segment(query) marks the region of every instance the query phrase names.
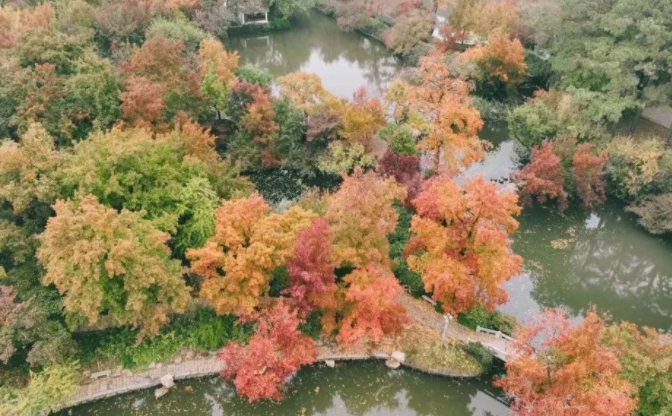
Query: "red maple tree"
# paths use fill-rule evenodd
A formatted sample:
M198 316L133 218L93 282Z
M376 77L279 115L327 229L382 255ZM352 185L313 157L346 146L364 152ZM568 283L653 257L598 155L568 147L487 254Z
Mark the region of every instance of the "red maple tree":
M520 187L520 193L521 202L527 205L531 203L534 196L538 202L542 204L549 199L553 199L557 200L559 209L562 212L568 207L568 195L565 189L565 172L561 162L561 158L555 154L552 142L548 141L544 141L541 146L532 148L531 161L514 177Z
M247 398L250 402L266 399L281 400L283 396L283 385L291 375L305 365L313 363L317 357L317 347L312 339L300 333L298 327L301 322L296 311L291 309L286 302L279 300L271 307L261 312L256 323L256 332L251 338L247 346L238 342L231 342L217 353L217 358L226 364L220 375L226 379L232 379L238 394Z
M591 208L595 203L599 204L603 203L606 199L604 187L604 180L605 168L608 158L607 153L603 151L598 154L595 150L595 145L591 143L584 143L578 145L572 160L573 166L571 172L573 181L575 185L577 194L585 206Z

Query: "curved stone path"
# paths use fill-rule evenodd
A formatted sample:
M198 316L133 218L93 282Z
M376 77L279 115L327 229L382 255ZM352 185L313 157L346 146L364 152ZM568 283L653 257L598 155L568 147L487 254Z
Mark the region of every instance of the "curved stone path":
M123 372L119 370L109 375L96 380L91 380L86 384L82 384L69 399L64 402L64 408L137 390L145 389L161 385L160 378L166 375L172 375L176 380L214 375L222 371L223 365L212 353L205 357L201 357L182 360L182 357L170 364L163 363L137 373L131 373L127 370ZM385 340L373 350L362 350L354 352L341 352L335 344L318 344L318 361L334 360L332 361L379 359L387 359L395 348L393 340ZM399 299L412 321L441 333L444 325L443 316L437 313L427 302L413 298L410 294L405 294ZM494 345L494 337L473 331L453 321L449 326L447 336L465 342L478 341L489 347ZM467 377L463 374L453 373L436 369L418 368L406 363L402 364L428 373L454 377ZM506 349L507 345L500 345L501 348Z

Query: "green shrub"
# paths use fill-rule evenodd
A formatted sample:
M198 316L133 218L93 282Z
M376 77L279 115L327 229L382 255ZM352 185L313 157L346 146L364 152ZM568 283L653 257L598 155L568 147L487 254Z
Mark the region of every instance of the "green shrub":
M475 330L478 326L499 331L506 334L511 335L516 325L516 319L512 316L496 310L492 312L488 312L483 306L476 306L465 312L458 314L458 323Z
M271 74L266 69L258 68L249 64L247 64L236 69L236 76L240 79L238 80L244 81L264 87L270 86L272 84L273 78Z
M465 352L477 360L481 366L483 372L487 372L491 367L493 363L493 356L490 352L484 345L479 342L470 342L463 347Z
M315 340L319 339L322 333L321 312L316 310L309 315L304 323L300 325L300 329L301 333L310 337Z
M124 368L140 368L145 367L154 362L159 362L169 359L185 347L205 351L213 351L222 347L230 340L246 342L253 330L251 324L238 324L235 315L217 316L211 308L203 308L188 314L174 316L170 325L165 327L160 335L150 339L144 339L140 344L136 344L137 332L128 328L93 333L77 334L78 341L83 362L90 363L100 360L119 362Z
M24 388L0 387L0 414L11 416L43 416L60 409L64 401L73 394L78 385L77 375L78 363L69 363L45 368L41 373L31 373L28 385Z
M388 143L389 149L396 154L403 155L416 155L419 153L416 145L416 141L413 130L411 127L406 124L389 124L378 131L378 133L380 138Z
M398 223L394 233L389 237L390 249L390 257L392 260L392 269L396 277L404 287L408 288L413 296L419 297L425 293L423 283L420 275L410 270L403 255L403 251L407 243L411 236L410 224L413 213L411 207L406 207L395 201L395 208L399 214Z
M185 19L167 19L163 17L156 17L151 23L146 32L146 38L149 39L157 35L161 35L167 39L178 40L182 41L187 49L192 50L197 50L201 41L208 36L204 31L195 24Z

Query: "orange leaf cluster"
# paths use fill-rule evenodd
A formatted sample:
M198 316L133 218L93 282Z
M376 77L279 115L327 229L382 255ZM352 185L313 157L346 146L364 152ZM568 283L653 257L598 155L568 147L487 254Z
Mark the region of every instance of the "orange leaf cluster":
M483 122L478 111L472 107L467 83L463 80L452 76L443 55L435 51L421 59L420 65L415 74L419 85L409 85L399 81L394 84L393 102L396 106L395 114L412 113L419 114L425 122L417 126L423 131L419 147L434 154L434 170L453 173L458 171L460 167L466 167L483 157L483 147L478 135L483 126Z
M585 206L591 208L595 203L602 204L606 199L604 187L604 181L605 167L608 159L607 152L595 153L595 145L590 143L584 143L579 145L572 159L573 166L571 172L573 181L576 187L576 191Z
M521 271L522 258L512 252L509 236L519 225L514 218L520 211L515 193L500 193L494 184L486 181L480 176L461 187L444 174L425 182L423 189L413 203L417 213L412 219L411 228L413 235L406 248L408 266L421 275L427 291L432 293L435 300L441 303L445 311L454 315L467 310L476 305L483 305L490 310L507 300L506 293L500 285Z
M55 14L53 7L50 3L43 3L33 7L20 8L10 5L0 6L0 50L5 49L11 49L17 45L24 33L42 29L48 29L54 20Z
M210 72L217 74L218 79L223 85L230 86L235 83L236 79L234 72L238 66L239 56L237 52L227 52L221 42L214 39L206 39L201 42L199 50L198 71L201 78L205 77Z
M560 158L554 152L553 144L549 141L544 141L540 147L533 148L530 163L523 168L523 170L516 175L516 180L521 187L520 192L521 201L526 205L531 203L532 196L536 196L537 201L543 204L548 199L557 199L560 211L564 211L568 204L568 195L564 188L565 184L564 173Z
M247 113L241 119L241 125L253 135L253 139L258 142L263 144L267 144L273 140L280 127L275 121L275 112L273 108L273 104L266 93L260 89L253 95L253 101L247 105Z
M252 314L268 291L272 270L286 262L293 253L297 230L308 225L315 215L298 207L294 207L282 214L268 214L269 207L260 195L256 194L248 198L224 201L215 213L215 235L208 240L203 248L187 250L186 255L191 262L191 271L204 279L199 295L210 303L219 315L231 313L244 316Z
M498 79L504 84L512 86L516 86L520 84L524 81L527 69L525 61L524 50L522 43L517 39L511 39L505 34L497 33L490 36L486 44L480 44L465 51L462 56L465 61L475 64L477 68L473 76L477 79L482 79L485 77Z
M390 270L371 264L356 270L344 277L344 281L348 286L345 292L345 307L337 339L340 345L347 347L352 346L365 339L373 343L379 343L388 335L400 332L409 321L404 308L396 299L403 293L403 289Z
M352 176L346 176L339 190L327 198L327 210L325 216L331 228L334 251L334 259L340 264L348 264L355 267L362 267L371 263L385 265L389 265L389 248L388 235L392 233L397 226L398 214L391 204L396 200L403 201L406 195L405 189L397 184L393 178L383 179L373 172L364 174L361 169L357 169Z
M516 358L507 362L507 375L496 382L513 400L512 409L514 413L523 416L628 416L634 413L637 401L633 397L633 386L620 378L621 366L616 353L601 344L605 330L604 323L594 310L589 311L584 321L573 329L564 312L557 310L547 310L542 318L516 331L515 335L518 351Z

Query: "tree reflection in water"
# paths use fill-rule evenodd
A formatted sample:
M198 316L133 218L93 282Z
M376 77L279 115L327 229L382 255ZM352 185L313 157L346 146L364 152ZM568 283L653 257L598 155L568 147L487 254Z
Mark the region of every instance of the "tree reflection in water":
M388 370L382 362L362 362L339 363L335 369L318 366L304 369L293 378L283 403L260 403L250 404L236 396L232 386L214 378L183 382L161 399L155 401L152 390L133 393L81 406L66 412L73 416L122 416L153 415L172 416L176 415L197 416L292 416L297 415L314 416L318 415L331 416L395 415L404 416L508 416L508 408L501 401L501 393L490 385L490 380L460 380L426 375L406 369Z
M334 19L325 16L313 10L309 17L301 20L290 30L255 36L233 37L227 40L227 48L238 51L241 56L240 64L250 64L267 69L276 77L298 71L315 73L321 77L326 88L339 96L350 98L359 86L366 86L372 95L380 96L388 82L397 75L401 67L399 61L394 57L378 42L354 33L345 33L338 28Z
M552 208L537 207L525 210L520 218L521 227L514 237L514 249L525 258L525 273L509 282L510 302L502 308L524 318L530 315L531 310L541 307L565 306L575 316L582 316L590 305L594 303L600 311L608 312L615 321L625 320L666 330L672 328L672 262L668 261L672 248L669 241L650 235L637 226L633 216L623 211L623 207L615 203L609 203L591 213L577 209L568 213L563 217L555 213ZM525 290L531 290L526 298Z

